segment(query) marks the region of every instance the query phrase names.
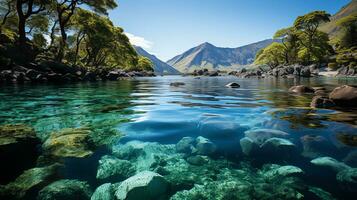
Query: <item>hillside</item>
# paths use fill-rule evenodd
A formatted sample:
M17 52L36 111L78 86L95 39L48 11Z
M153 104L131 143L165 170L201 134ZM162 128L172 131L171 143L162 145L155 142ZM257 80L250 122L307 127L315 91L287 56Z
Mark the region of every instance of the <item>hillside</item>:
M200 45L196 47L192 48L180 55L176 56L168 61L166 62L172 66L179 71L184 73L191 72L196 69L205 68L211 70L215 69L224 70L231 70L243 65L248 65L252 63L254 59L257 52L261 49L271 44L274 40L268 39L255 43L236 48L227 48L217 47L207 42Z
M176 69L164 62L159 59L155 56L151 54L150 54L142 48L138 46L134 46L135 49L139 55L149 58L152 62L154 66L153 65L155 74L164 75L162 74L171 75L175 75L180 74L180 72L176 70Z
M336 22L340 19L347 16L352 14L357 13L357 0L352 0L350 3L343 7L335 14L330 18L331 21L327 23L322 24L319 29L324 32L328 33L332 38L338 35L339 29L336 25Z

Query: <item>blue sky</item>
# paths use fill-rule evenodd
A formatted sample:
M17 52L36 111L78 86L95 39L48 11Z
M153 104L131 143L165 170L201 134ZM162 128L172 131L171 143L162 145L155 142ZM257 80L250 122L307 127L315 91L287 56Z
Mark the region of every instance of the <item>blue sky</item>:
M297 16L302 15L315 10L325 10L332 14L337 12L342 6L347 4L351 0L118 0L118 8L110 12L110 17L116 25L123 27L126 32L133 43L143 47L149 52L154 54L159 58L165 61L187 50L204 42L209 42L220 47L237 47L269 38L274 34L276 30L291 25Z

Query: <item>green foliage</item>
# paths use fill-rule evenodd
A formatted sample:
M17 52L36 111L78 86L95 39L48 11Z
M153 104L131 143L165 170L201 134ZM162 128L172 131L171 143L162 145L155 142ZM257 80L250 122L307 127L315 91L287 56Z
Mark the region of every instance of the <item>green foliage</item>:
M285 50L283 45L279 43L275 42L265 48L257 54L254 64L259 64L257 65L263 64L267 64L270 68L274 68L281 64L285 63L284 62L285 55L284 54Z
M332 70L337 70L339 67L337 63L333 62L334 63L329 63L328 65L328 69L329 68Z
M150 59L146 57L140 56L138 60L138 64L137 65L139 69L138 71L154 71L153 68L153 64Z
M340 38L339 39L339 48L349 48L355 46L357 46L357 14L353 14L348 16L347 16L339 20L336 24L342 28L342 33Z

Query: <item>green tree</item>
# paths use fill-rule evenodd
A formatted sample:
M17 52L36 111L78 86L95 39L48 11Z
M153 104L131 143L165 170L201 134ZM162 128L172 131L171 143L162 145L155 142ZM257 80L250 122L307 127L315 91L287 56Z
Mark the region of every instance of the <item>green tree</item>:
M341 19L336 23L338 26L342 28L342 34L339 40L339 44L341 48L348 48L352 47L357 46L357 14L352 14Z
M256 56L254 64L261 65L261 64L265 64L269 66L272 69L285 62L285 49L284 45L280 43L274 42L259 52Z
M319 25L323 22L328 22L330 15L324 11L314 11L302 16L297 17L294 23L294 29L296 29L300 44L306 48L303 50L304 54L304 60L309 63L312 61L312 57L320 58L319 51L315 52L318 48L319 50L327 45L328 45L328 37L326 38L321 31L318 30ZM315 48L318 45L323 45L320 47ZM330 49L330 48L326 50L326 54Z
M139 56L138 63L139 72L140 71L154 71L153 66L153 64L149 58L141 56Z
M298 43L299 39L294 28L292 27L288 27L290 28L285 28L278 30L275 34L273 38L276 39L280 39L282 42L283 47L284 45L284 55L285 63L288 64L295 63L297 60L297 54L299 49L299 45Z

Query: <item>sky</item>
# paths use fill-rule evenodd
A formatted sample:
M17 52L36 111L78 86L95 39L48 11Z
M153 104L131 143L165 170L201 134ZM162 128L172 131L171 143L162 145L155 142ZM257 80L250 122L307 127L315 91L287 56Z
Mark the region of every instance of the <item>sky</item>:
M201 43L208 42L219 47L237 47L260 41L266 39L271 38L278 29L291 26L297 16L305 14L315 10L325 10L333 15L343 6L350 2L350 0L118 0L118 7L110 12L109 16L115 25L122 27L129 38L132 44L142 47L150 53L155 55L161 60L166 61Z

